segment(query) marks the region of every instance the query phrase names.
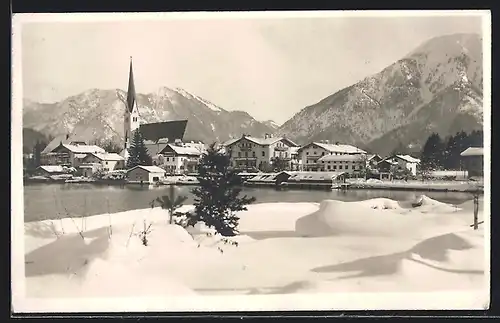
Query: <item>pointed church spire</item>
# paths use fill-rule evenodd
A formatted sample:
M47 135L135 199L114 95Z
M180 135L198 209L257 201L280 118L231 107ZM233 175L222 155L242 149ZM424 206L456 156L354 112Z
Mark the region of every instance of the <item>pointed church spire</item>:
M129 81L127 95L127 109L131 112L132 112L134 104L136 101L136 96L133 75L132 56L130 56L130 62Z

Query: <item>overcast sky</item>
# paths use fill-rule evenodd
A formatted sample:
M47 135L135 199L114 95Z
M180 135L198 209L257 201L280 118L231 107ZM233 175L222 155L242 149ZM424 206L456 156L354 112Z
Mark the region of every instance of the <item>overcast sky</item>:
M425 41L435 36L457 33L481 33L481 21L479 17L415 17L394 18L352 17L346 18L334 17L330 18L309 18L142 21L124 22L102 22L32 23L23 25L22 34L23 97L40 102L54 102L92 88L107 89L120 88L126 90L128 78L129 57L133 56L136 91L140 93L156 92L160 86L178 87L209 100L227 110L244 110L259 120L272 119L281 124L303 108L386 67Z

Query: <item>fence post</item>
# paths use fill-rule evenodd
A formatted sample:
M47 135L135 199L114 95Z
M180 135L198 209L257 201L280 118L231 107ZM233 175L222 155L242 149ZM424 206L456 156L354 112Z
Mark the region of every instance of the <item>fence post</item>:
M473 227L475 231L476 230L478 229L478 217L479 199L479 194L480 193L476 192L474 194L474 223Z

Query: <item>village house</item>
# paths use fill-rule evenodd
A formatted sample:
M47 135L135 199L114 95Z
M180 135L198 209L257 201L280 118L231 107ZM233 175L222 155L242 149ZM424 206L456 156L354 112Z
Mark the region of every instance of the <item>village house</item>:
M462 158L469 177L482 177L484 174L484 162L483 147L469 147L460 154Z
M111 171L125 168L125 163L123 157L115 153L91 153L86 155L82 160L80 167L84 164L100 164L102 170L107 171Z
M350 145L335 143L337 144L331 144L327 141L323 142L312 142L302 147L298 150L299 156L301 163L302 170L307 171L322 171L325 167L324 163L319 162L319 159L327 155L362 155L367 153L363 150L358 148Z
M376 169L379 174L379 179L382 180L392 180L393 176L392 173L394 168L398 166L398 162L393 160L389 158L386 158L377 163L376 168Z
M420 159L415 158L409 155L396 155L390 158L393 162L396 162L398 167L409 170L413 176L416 176L417 172L418 165L420 164Z
M325 155L318 159L318 164L320 164L324 167L320 170L327 171L334 171L344 172L350 174L357 172L361 172L366 166L366 160L365 155L361 154L351 155L347 155Z
M195 173L200 159L203 153L205 148L203 144L198 144L194 143L186 144L177 142L176 144L167 144L159 153L154 162L158 165L161 165L169 174L191 173Z
M138 165L128 170L127 173L128 183L152 184L161 181L165 179L165 170L157 166L146 166Z
M377 154L371 154L366 156L368 157L366 158L367 162L367 167L375 168L378 163L384 159L379 155Z
M299 146L287 138L281 137L274 137L268 133L264 138L258 138L244 135L237 139L230 140L224 144L226 152L230 154L232 166L237 169L258 169L263 170L272 167L273 161L277 158L284 160L287 165L287 169L291 168L292 164L297 163L292 161L293 156L296 151L292 149Z
M47 165L60 165L76 167L80 165L85 157L89 154L94 153L106 153L104 149L98 146L94 145L88 145L83 142L71 142L70 144L66 144L62 143L48 152L41 154L41 160L42 164Z

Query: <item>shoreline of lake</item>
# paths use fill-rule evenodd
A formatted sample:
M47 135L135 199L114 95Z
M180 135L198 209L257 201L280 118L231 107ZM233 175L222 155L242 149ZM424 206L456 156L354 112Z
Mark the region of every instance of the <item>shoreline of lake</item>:
M430 181L428 182L412 182L408 183L402 182L363 183L355 182L350 182L348 190L380 190L430 192L432 191L439 192L456 192L473 193L478 192L484 194L484 189L482 185L478 187L470 184L469 182L437 182ZM156 186L153 184L148 184L132 183L120 181L108 181L80 182L69 183L54 181L41 182L37 181L26 181L23 186L36 185L51 185L55 184L64 185L77 185L114 186L139 186L143 187ZM305 183L300 185L287 188L287 190L315 190L314 185ZM172 185L179 186L185 186L192 187L198 185L194 183L177 183L173 184L162 184L157 186L168 186ZM250 186L244 185L242 187L273 188L275 185L254 185ZM321 189L329 190L329 187Z
M151 202L159 196L168 194L168 186L153 186L125 185L121 186L113 185L96 185L85 183L78 184L44 183L25 185L23 190L24 218L25 222L37 221L47 219L56 219L69 216L76 217L96 215L106 213L114 213L137 209L151 208ZM383 197L403 201L411 200L416 196L424 194L434 199L445 203L458 204L473 199L473 194L466 192L441 192L433 191L425 192L394 190L374 189L346 190L348 191L336 190L331 191L319 190L291 189L284 191L268 188L243 187L241 194L256 197L256 204L283 202L309 202L318 203L324 200L357 201ZM191 191L194 186L175 186L177 194L187 196L186 204L191 204L195 201Z

